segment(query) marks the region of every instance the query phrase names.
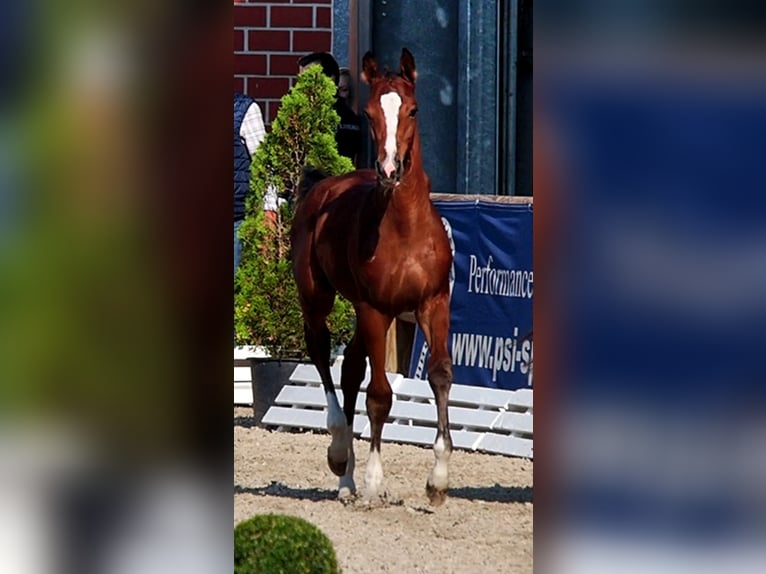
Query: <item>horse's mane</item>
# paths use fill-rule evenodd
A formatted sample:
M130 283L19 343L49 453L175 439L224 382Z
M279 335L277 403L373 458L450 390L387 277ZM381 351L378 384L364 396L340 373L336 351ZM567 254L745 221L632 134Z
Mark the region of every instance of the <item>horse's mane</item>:
M315 184L329 176L320 169L309 166L304 166L302 176L300 180L298 188L297 199L301 200L306 197Z

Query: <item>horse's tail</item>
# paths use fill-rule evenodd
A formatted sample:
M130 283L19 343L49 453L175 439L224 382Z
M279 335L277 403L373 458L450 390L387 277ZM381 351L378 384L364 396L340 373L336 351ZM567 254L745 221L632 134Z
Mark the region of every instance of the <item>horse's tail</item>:
M319 169L308 166L304 166L302 176L298 188L298 195L297 193L298 200L302 200L318 182L328 177L326 173Z

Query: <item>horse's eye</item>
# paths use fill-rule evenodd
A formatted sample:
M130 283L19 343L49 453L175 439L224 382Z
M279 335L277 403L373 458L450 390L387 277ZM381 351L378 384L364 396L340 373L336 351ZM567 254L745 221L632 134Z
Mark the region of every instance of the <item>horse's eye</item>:
M409 117L412 118L413 118L417 115L418 109L419 108L413 108L409 113Z

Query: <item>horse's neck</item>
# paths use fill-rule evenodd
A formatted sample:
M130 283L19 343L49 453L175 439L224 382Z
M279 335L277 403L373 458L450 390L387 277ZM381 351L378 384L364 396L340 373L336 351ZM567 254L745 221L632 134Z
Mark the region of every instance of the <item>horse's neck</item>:
M422 210L422 204L430 201L430 181L426 173L423 168L421 155L418 149L413 151L407 171L402 176L400 184L395 193L393 199L397 205L403 208L408 208L408 206L417 206Z
M430 200L430 181L423 167L419 136L417 131L415 137L410 153L409 163L404 173L402 174L401 183L397 191L397 195L401 198L409 202L416 201Z
M403 175L399 185L393 189L378 188L379 194L377 204L381 220L385 218L392 222L400 233L407 233L417 229L422 221L423 214L428 212L428 203L430 203L430 181L422 166L422 161L419 153L414 153L407 170Z

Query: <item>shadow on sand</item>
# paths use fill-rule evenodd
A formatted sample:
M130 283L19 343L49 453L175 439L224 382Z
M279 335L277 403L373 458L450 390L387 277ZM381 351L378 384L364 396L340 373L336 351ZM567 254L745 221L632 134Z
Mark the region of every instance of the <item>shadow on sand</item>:
M448 496L455 499L462 499L476 501L511 503L532 503L533 495L533 488L528 486L523 487L495 484L494 486L476 487L464 487L450 488ZM239 485L234 486L234 494L250 494L264 496L274 496L299 500L309 500L313 501L332 500L337 499L337 491L333 489L307 488L295 488L273 480L268 486L250 487Z
M533 488L529 486L520 487L518 486L504 486L496 483L494 486L471 487L462 487L450 488L448 496L454 498L478 501L512 503L532 503L533 499Z
M296 488L288 486L280 482L272 481L268 486L252 487L237 485L233 486L235 494L250 494L264 496L273 496L303 500L321 501L322 500L336 500L338 491L318 488Z

